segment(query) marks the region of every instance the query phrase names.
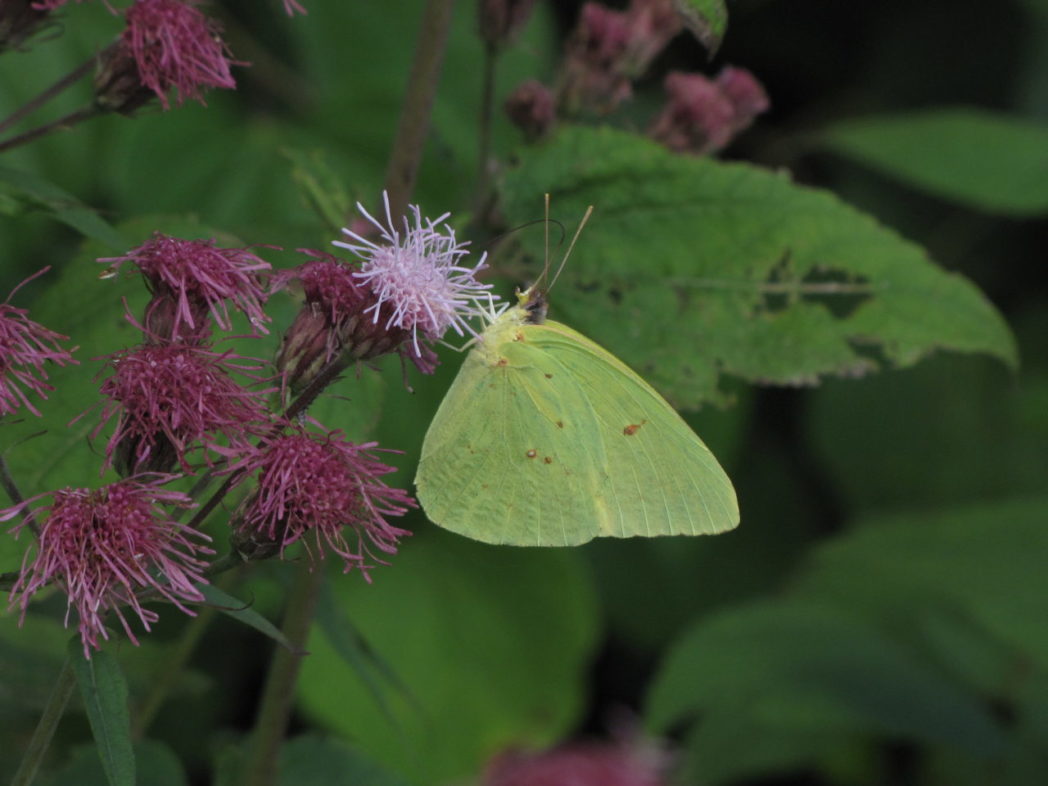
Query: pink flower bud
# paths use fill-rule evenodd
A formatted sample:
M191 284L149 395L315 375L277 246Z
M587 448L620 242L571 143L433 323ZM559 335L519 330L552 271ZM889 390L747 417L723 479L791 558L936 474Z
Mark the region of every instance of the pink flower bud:
M518 85L505 102L505 110L511 121L522 130L528 141L535 141L547 135L556 121L554 100L551 90L537 80L528 80Z
M513 39L529 20L535 4L535 0L479 0L477 8L481 38L492 47L501 47Z
M735 108L718 86L703 75L672 72L665 79L664 86L669 96L666 106L649 127L648 135L675 151L702 154L720 149L730 141L734 132Z
M736 133L748 127L758 115L767 111L770 107L770 100L763 86L752 73L745 69L726 65L716 77L716 84L732 104L735 112L733 127Z

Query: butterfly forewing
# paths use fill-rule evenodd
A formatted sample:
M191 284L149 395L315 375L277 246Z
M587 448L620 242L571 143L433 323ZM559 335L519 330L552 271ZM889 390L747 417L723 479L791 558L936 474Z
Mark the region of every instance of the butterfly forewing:
M701 534L728 530L739 521L733 488L713 456L667 403L635 373L597 345L564 325L549 321L542 325L522 325L487 353L471 352L426 435L417 481L419 497L429 517L442 526L478 540L519 545L574 545L598 536Z

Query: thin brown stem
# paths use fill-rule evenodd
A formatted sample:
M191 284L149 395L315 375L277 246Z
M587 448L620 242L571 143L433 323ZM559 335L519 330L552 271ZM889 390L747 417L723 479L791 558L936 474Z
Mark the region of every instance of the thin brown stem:
M75 685L75 676L69 657L67 656L36 727L24 753L18 769L11 782L11 786L30 786L34 781L38 770L45 756L55 731L63 715Z
M0 454L0 483L6 492L9 498L14 505L19 505L24 503L25 499L18 488L4 456ZM39 535L39 527L32 512L23 509L21 516L34 535Z
M102 110L92 104L92 105L70 113L63 117L0 142L0 152L8 150L28 143L55 131L69 129L81 122L101 114Z
M476 197L476 215L483 215L489 202L491 142L494 111L495 78L498 50L496 46L486 42L482 70L481 101L478 134L478 149Z
M2 121L0 121L0 133L4 132L70 86L78 81L95 67L97 57L93 56L33 98Z
M302 655L294 654L283 646L276 646L251 737L251 744L241 786L273 786L276 782L279 755L291 712ZM320 567L310 571L308 566L300 566L289 598L282 626L282 631L296 651L303 652L314 618L324 573Z
M431 119L433 105L450 29L454 0L427 0L417 41L414 58L385 178L385 187L389 197L392 216L404 215L415 184Z

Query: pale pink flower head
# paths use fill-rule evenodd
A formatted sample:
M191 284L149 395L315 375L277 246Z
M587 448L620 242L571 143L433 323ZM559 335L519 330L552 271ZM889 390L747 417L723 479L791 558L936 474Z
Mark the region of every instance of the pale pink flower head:
M203 448L204 461L209 460L207 451L226 441L236 443L264 431L269 419L264 397L272 390L249 390L231 376L256 370L259 366L233 362L245 359L187 344L147 345L112 354L108 359L109 376L102 382L101 392L108 400L103 404L101 420L91 436L96 436L111 419L116 418L117 425L106 446L106 462L126 475L149 471L163 473L178 464L186 471L192 471L189 458L192 451Z
M345 573L356 567L369 579L370 561L382 563L372 550L394 555L399 538L411 533L390 524L386 517L402 515L416 504L406 491L386 486L379 478L395 470L371 454L377 443L353 444L338 431L320 434L300 428L265 441L257 446L246 446L240 451L238 460L226 471L245 478L257 472L257 489L243 502L236 517L234 547L248 559L284 552L292 544L302 541L312 560L322 559L328 549L343 559Z
M175 522L165 508L189 508L194 504L187 495L161 487L174 476L156 475L129 478L97 489L69 488L49 493L51 503L36 510L48 514L40 528L37 543L26 553L21 572L12 590L11 605L21 605L23 620L32 595L50 582L56 584L68 595L66 621L68 627L70 611L76 611L85 657L90 658L92 648L100 649L100 639L109 639L105 618L112 610L132 643L138 643L125 612L125 605L138 617L147 632L159 616L141 605L139 593L145 591L169 602L188 615L195 613L184 604L200 602L204 599L196 584L207 583L202 572L207 564L200 556L214 553L204 543L210 540L206 535ZM29 504L42 498L38 497L0 512L0 521L25 512ZM10 531L17 533L26 527L25 520Z
M45 268L17 286L0 306L0 417L11 414L23 406L35 415L41 415L28 398L27 391L46 399L53 387L47 383L46 364L51 363L60 366L78 363L68 351L62 348L58 342L69 338L50 330L27 317L28 311L9 305L10 298L26 283L50 269Z
M126 27L117 44L103 53L101 67L95 81L97 102L105 109L125 113L132 112L147 101L150 93L156 95L165 110L171 107L166 93L172 88L176 89L178 106L189 98L204 104L203 91L208 88L234 89L236 85L231 73L231 66L243 64L232 61L228 45L220 38L221 27L196 8L195 0L136 0L125 12Z
M184 240L157 232L150 240L119 257L99 258L99 262L111 264L114 270L126 263L132 263L141 271L153 296L147 308L144 323L147 340L154 338L161 341L178 340L200 343L207 340L210 333L209 316L225 331L233 330L229 310L229 303L247 315L254 331L266 333L264 323L270 319L262 309L267 295L260 276L271 266L245 248L219 248L213 240Z
M381 242L376 243L345 227L342 231L354 242L334 241L334 245L347 249L360 257L363 263L354 276L371 290L374 300L364 311L374 325L405 330L411 337L414 356L423 357L422 341L439 341L450 328L459 335L476 334L469 320L487 313L481 304L491 302L490 285L478 282L477 274L485 268L486 252L472 268L458 263L468 254L467 243L458 241L452 228L445 223L449 214L445 213L436 219L424 219L418 206L409 204L414 220L413 226L405 216L402 220L402 229L398 229L391 214L388 195L383 193L387 221L385 225L373 217L358 203L359 212L380 232Z

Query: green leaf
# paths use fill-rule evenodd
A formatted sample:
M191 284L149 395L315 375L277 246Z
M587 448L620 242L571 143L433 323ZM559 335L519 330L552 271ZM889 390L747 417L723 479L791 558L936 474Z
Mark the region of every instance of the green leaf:
M155 741L147 740L135 744L134 749L138 779L137 783L143 786L187 786L188 780L183 768L175 754L165 744ZM53 773L43 781L41 786L105 786L108 782L94 747L88 744L73 747L71 759L59 770Z
M224 614L264 634L294 654L299 655L304 654L302 650L294 646L276 626L246 603L210 584L199 584L197 586L207 602Z
M134 752L131 744L127 686L118 662L106 651L94 652L89 660L84 657L82 642L78 636L70 640L68 651L73 665L100 759L110 786L135 786L136 781Z
M283 154L292 164L291 177L298 188L302 197L324 223L331 233L337 234L352 211L352 202L345 190L345 186L323 150L301 150L290 148L283 148Z
M279 786L357 786L362 783L371 786L408 786L408 782L371 761L349 746L337 740L314 735L303 735L291 740L282 747L278 779Z
M674 7L683 18L686 26L707 49L708 56L711 60L718 50L726 32L728 19L727 9L724 0L674 0Z
M828 149L859 162L913 187L938 197L991 213L1016 216L1035 216L1048 212L1048 126L1028 122L1016 116L968 108L944 108L894 115L881 115L843 121L829 127L819 136L819 143Z
M856 376L886 365L909 366L937 349L989 353L1014 366L1017 361L1014 340L1000 314L970 282L931 263L924 251L826 192L793 184L787 176L747 165L675 155L642 138L609 129L567 128L549 143L522 151L519 166L506 173L502 185L503 208L510 226L540 217L543 193L551 193L554 218L572 223L591 204L597 208L551 296L551 315L592 336L643 374L676 404L686 408L724 399L719 390L721 374L763 384L812 384L828 374ZM535 233L532 248L541 247L541 233ZM534 268L519 275L534 278Z
M385 703L395 716L388 720L366 686L319 629L311 636L300 682L300 695L305 713L324 726L341 734L385 767L422 784L441 783L475 774L492 754L510 745L539 746L551 744L570 730L582 711L587 666L595 645L597 604L582 557L569 550L507 549L487 546L432 530L407 542L389 567L375 569L371 586L351 574L333 586L338 603L378 654L401 679L407 690L389 691Z
M88 237L98 240L117 252L127 249L126 241L118 231L100 217L96 211L82 204L72 195L38 175L0 166L0 182L7 186L15 197L27 207L47 210L58 220L70 226Z
M801 600L778 600L737 607L699 622L670 652L649 693L647 721L655 729L664 732L676 724L699 716L715 724L766 725L795 737L804 756L811 755L811 741L831 734L839 741L857 735L880 735L962 749L987 758L999 754L1005 744L1003 734L977 696L967 694L920 660L911 650L859 619L823 604Z
M885 624L920 629L926 645L961 675L986 673L999 658L978 637L1002 643L1012 650L1012 668L1022 661L1048 670L1048 575L1043 568L1048 562L1048 498L1042 496L1011 501L967 505L957 509L874 517L858 522L856 530L818 550L809 568L794 581L795 591L809 598L835 598ZM942 619L943 609L954 611L970 622L962 629L948 617L929 628L928 621L933 613Z

